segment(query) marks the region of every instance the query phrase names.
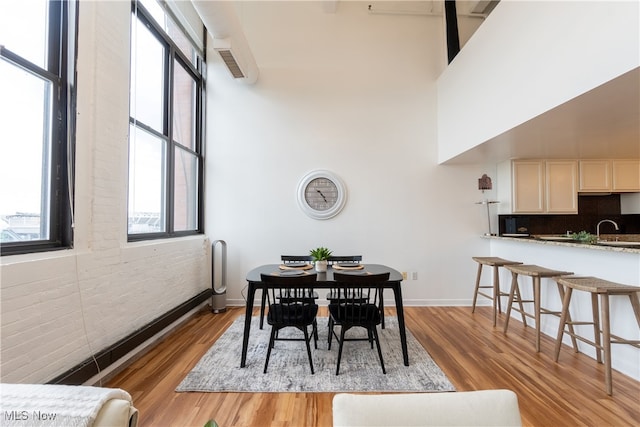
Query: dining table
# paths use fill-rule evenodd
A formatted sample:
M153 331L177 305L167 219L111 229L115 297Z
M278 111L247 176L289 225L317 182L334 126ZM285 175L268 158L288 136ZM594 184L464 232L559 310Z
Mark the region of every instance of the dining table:
M393 291L404 365L409 367L409 363L401 286L403 278L402 274L396 270L387 266L379 264L362 264L363 268L357 271L357 274L377 274L389 272L389 279L381 285L382 289L390 289ZM255 268L248 272L246 278L248 284L247 290L244 329L241 360L241 368L246 367L246 360L251 328L251 319L253 311L256 291L265 289L266 285L261 280L261 274L282 274L281 264L266 264ZM334 278L334 266L328 266L326 272L321 272L309 271L317 274L317 281L314 285L314 289L330 289L336 287L336 282Z

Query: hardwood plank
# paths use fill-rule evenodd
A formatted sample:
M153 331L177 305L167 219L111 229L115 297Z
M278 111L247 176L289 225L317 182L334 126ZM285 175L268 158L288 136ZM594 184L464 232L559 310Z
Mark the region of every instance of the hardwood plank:
M640 383L618 372L613 372L613 397L604 392L604 366L587 356L573 351L570 347L563 346L559 363L553 361L554 339L543 335L540 354L534 351L535 330L512 318L508 334L501 332L505 314L499 315L497 327L493 328L491 307L478 307L472 315L470 307L406 307L405 312L407 326L460 391L504 388L513 390L518 396L523 424L529 426L615 426L638 425L640 418ZM105 386L122 388L130 392L140 413L139 426L202 426L210 419L215 419L223 427L270 426L332 426L331 393L175 393L175 388L206 351L232 322L245 311L240 308L230 308L225 313L213 314L206 310L199 313L159 344L107 382ZM386 315L393 316L395 311L389 308Z

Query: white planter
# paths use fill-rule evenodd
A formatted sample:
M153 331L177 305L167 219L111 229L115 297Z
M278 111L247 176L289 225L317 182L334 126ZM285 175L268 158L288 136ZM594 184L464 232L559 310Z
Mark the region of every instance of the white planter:
M327 260L322 260L320 261L315 261L315 270L318 272L326 272L328 263Z

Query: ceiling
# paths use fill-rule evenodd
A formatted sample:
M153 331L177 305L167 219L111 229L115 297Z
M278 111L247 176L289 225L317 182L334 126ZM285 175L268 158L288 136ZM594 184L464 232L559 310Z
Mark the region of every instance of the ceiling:
M491 139L449 160L445 164L471 164L500 162L507 159L528 158L552 158L584 159L607 158L640 158L640 67L631 71Z

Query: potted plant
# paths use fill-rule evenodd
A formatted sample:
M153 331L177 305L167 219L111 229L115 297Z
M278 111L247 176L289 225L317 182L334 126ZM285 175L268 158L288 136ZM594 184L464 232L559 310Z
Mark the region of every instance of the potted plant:
M316 271L319 272L326 272L327 268L328 260L332 253L332 251L327 248L323 247L319 247L314 249L310 250L310 254L314 262Z

